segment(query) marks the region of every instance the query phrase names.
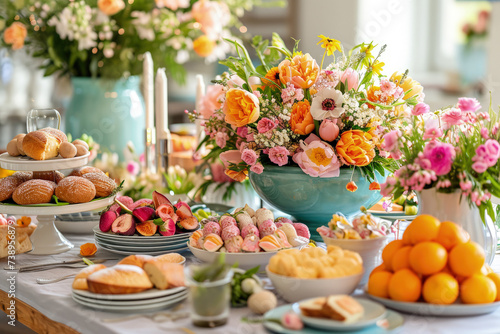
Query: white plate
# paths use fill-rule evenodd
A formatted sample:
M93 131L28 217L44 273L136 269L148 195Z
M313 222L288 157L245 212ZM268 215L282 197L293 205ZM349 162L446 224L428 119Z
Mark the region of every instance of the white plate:
M35 215L55 215L72 213L96 210L99 209L104 208L113 203L115 196L114 196L104 198L95 200L90 202L77 204L71 204L59 206L29 206L11 205L7 205L0 203L0 210L3 214L16 215L28 215L26 216Z
M388 307L402 312L420 315L433 316L473 316L491 313L498 309L500 306L500 302L496 302L488 304L463 304L459 302L449 305L437 305L421 302L417 302L413 303L409 302L401 302L377 297L367 294L372 299Z
M118 250L112 249L106 246L104 246L98 243L99 246L103 249L116 254L125 255L133 255L137 254L150 255L160 255L168 253L179 253L188 249L188 247L184 247L175 249L158 251L145 251L141 252L135 251L130 251Z
M313 298L296 303L294 303L292 307L295 312L299 314L304 323L308 326L325 330L337 330L350 331L359 330L374 325L379 320L384 318L386 314L386 310L384 306L378 303L366 299L354 298L364 307L364 316L359 320L352 323L347 323L330 319L310 317L302 314L300 308L300 303L306 302L318 298Z
M187 296L188 292L184 291L178 293L163 297L151 299L141 300L135 300L131 301L125 300L102 300L84 297L80 295L73 294L74 297L79 299L85 302L92 303L97 305L112 306L135 306L146 305L154 303L167 302L178 298L183 296Z
M134 240L123 239L119 240L111 238L104 237L101 235L94 234L94 238L100 241L102 241L111 245L120 245L143 246L166 246L184 244L186 243L186 239L175 239L171 240L167 237L164 237L163 240L152 240L148 239Z
M386 212L372 211L368 210L368 214L369 213L376 217L384 219L393 220L400 219L404 219L410 221L414 220L417 216L418 215L406 215L402 212L396 212L392 213L390 212Z
M25 171L42 171L57 170L70 169L84 166L88 164L88 159L90 152L82 156L71 158L63 158L59 156L48 160L35 160L26 156L21 156L15 157L11 156L7 153L0 154L0 167L8 170Z
M93 228L96 224L96 221L67 221L55 220L55 226L61 233L66 234L88 234L93 235Z
M88 302L81 299L76 295L72 295L72 297L75 302L84 306L102 311L134 313L143 312L148 312L160 310L173 306L183 301L187 298L187 294L178 297L177 298L162 302L156 302L145 305L122 306L108 305L98 305L92 302Z
M87 290L82 290L72 289L72 293L88 298L111 301L124 300L143 300L163 297L186 291L186 287L176 287L176 288L164 290L152 289L147 290L143 292L138 293L126 294L100 294L91 292Z
M99 235L103 237L107 237L116 240L164 240L168 237L168 240L181 239L188 239L193 232L188 232L177 234L170 236L163 236L158 234L153 236L143 236L136 234L129 236L119 235L112 232L102 232L99 228L99 226L95 226L93 229L94 233Z
M225 253L225 263L232 265L238 262L238 267L245 269L249 269L260 265L261 269L265 268L265 267L269 262L270 258L278 252L276 251L274 252L244 253ZM204 262L210 263L214 262L216 258L220 255L220 252L211 252L204 250L198 248L192 247L188 240L187 245L194 256ZM305 244L294 248L300 248L306 245Z
M185 244L183 243L175 245L171 245L163 246L165 245L155 246L141 246L119 245L109 244L104 241L102 241L98 239L95 240L102 246L104 246L108 248L116 250L131 251L137 251L141 252L150 251L167 251L185 247Z

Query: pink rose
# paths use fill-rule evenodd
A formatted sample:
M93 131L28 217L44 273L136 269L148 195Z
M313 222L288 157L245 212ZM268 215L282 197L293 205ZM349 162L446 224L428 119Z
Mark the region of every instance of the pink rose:
M440 137L443 135L443 131L440 128L436 127L433 127L426 129L424 134L423 139L435 139Z
M292 84L288 83L286 88L282 90L281 96L284 104L291 103L293 103L295 100L300 101L304 98L303 89L299 88L294 88L296 87Z
M346 85L347 91L351 90L352 89L356 90L358 88L359 80L358 74L355 70L351 68L347 68L341 75L340 78L340 82Z
M489 134L488 129L483 127L484 128L481 128L480 132L483 139L487 139L489 138Z
M458 99L458 102L457 107L463 112L469 111L470 112L475 112L481 108L481 106L478 100L474 98L469 98L463 97Z
M422 103L418 103L413 109L412 112L411 112L413 116L418 116L426 113L430 111L429 105L426 104L421 102Z
M500 159L500 145L497 140L492 139L488 139L484 145L485 145L487 151L493 158L498 160L499 157Z
M264 168L262 164L261 163L258 163L254 164L254 165L250 167L250 171L255 173L257 174L261 174L263 172Z
M449 126L447 127L454 125L461 125L464 123L463 119L463 115L461 110L456 108L451 108L451 109L444 113L444 114L441 119L444 122Z
M140 164L135 161L129 161L127 164L126 168L130 175L135 176L139 173L140 169Z
M316 135L312 134L304 141L301 141L300 145L302 150L294 154L293 161L297 163L303 171L305 173L313 177L338 177L339 175L340 162L336 155L332 146L322 141Z
M383 93L387 96L393 95L396 89L396 84L386 79L382 79L380 83L380 88Z
M270 119L266 117L265 117L260 120L259 121L257 125L257 129L259 133L265 133L274 129L275 127L276 129L276 124Z
M241 154L241 157L244 162L249 165L252 166L256 163L258 157L256 152L254 150L248 149L244 149Z
M215 140L216 140L216 144L221 148L223 148L226 146L226 142L228 138L228 136L227 134L222 132L217 132Z
M337 120L333 121L329 119L326 119L322 121L322 122L319 129L319 134L321 138L322 139L330 142L334 140L338 137L339 133L339 128L337 124Z
M488 165L482 160L478 160L472 164L472 168L478 173L483 173L488 169Z
M432 141L427 143L424 149L424 157L430 161L431 165L431 170L433 170L437 176L448 174L450 171L456 154L453 145L448 143L444 143L437 141Z
M204 119L210 118L214 112L222 107L222 99L224 96L223 86L218 84L214 85L210 85L207 87L206 94L202 98L198 107L198 113L202 115Z
M381 148L386 151L391 152L395 151L398 149L399 145L399 139L401 136L401 131L399 130L392 130L383 136L383 141L381 145Z
M289 152L288 151L285 147L281 146L277 146L269 149L269 157L271 161L272 162L280 166L286 165L288 162L288 156Z

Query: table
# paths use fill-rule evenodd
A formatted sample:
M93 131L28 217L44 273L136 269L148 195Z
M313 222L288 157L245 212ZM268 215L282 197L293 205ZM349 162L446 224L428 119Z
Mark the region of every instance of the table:
M143 316L132 320L117 322L106 322L102 320L120 318L127 315L107 312L102 312L83 307L72 300L71 295L71 285L73 280L69 279L56 283L44 285L37 285L35 278L51 278L73 273L77 273L81 269L60 268L38 272L24 272L16 274L16 303L18 320L37 332L54 333L87 333L91 334L132 333L204 333L225 333L229 334L266 333L262 325L243 323L240 318L253 315L248 308L232 308L229 322L226 326L215 329L205 329L192 326L189 319L183 319L172 322L157 323ZM447 333L472 333L476 334L485 333L500 333L500 309L492 314L469 318L442 318L405 315L405 324L400 333L422 334ZM67 235L68 239L75 244L75 248L65 253L53 255L37 255L23 254L17 255L16 262L25 265L47 262L66 260L78 257L79 245L88 242L93 242L93 236L87 235ZM9 288L7 272L3 268L6 264L6 259L0 259L0 307L5 311L9 301L6 292ZM100 249L96 255L100 258L120 258L124 257ZM187 264L198 262L188 251L182 254L187 257ZM500 271L500 257L496 257L492 267L496 271ZM175 312L188 312L188 305L186 301ZM108 266L118 262L118 260L104 262ZM286 303L280 299L280 304ZM362 290L355 293L362 294Z

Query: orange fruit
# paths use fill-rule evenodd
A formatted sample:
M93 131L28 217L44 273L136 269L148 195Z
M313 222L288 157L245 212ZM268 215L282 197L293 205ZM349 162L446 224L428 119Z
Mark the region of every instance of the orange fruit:
M384 271L379 271L372 274L369 278L368 283L368 287L367 292L372 295L383 298L389 298L388 288L390 280L393 274L391 272L383 270Z
M487 277L493 281L497 289L497 293L496 296L495 301L500 301L500 274L492 272L485 276Z
M392 270L395 272L401 269L410 268L410 264L409 255L412 248L411 246L405 246L397 250L392 259Z
M466 304L477 304L490 303L494 302L497 296L497 289L496 285L492 279L483 275L478 274L474 274L468 278L461 284L460 289L460 294L462 302Z
M409 302L413 302L417 301L420 297L422 285L420 279L414 272L409 269L401 269L392 275L389 281L389 287L388 292L391 299L398 301Z
M410 253L409 258L411 269L415 271L416 273L424 275L429 275L440 272L446 265L448 257L448 254L445 248L441 245L435 242L421 242L413 247Z
M481 246L474 242L470 241L466 243L459 244L452 249L449 254L449 265L454 274L467 277L479 272L484 264L485 259L485 255L484 251Z
M382 259L387 268L388 269L392 269L392 259L394 255L397 251L398 250L404 246L402 240L398 239L399 240L394 240L387 244L384 248L382 252Z
M437 237L440 225L440 221L434 217L429 215L418 215L412 222L409 226L410 230L409 233L409 237L412 244L416 244L421 242L430 241L434 240Z
M447 265L439 272L443 273L450 274L448 275L454 276L453 272L450 269L448 265Z
M454 277L449 274L445 273L438 273L431 276L426 279L422 289L422 294L425 301L429 303L436 304L445 304L445 305L454 303L458 297L459 293L459 285L457 281Z
M465 243L469 240L469 236L467 232L458 225L452 222L446 221L441 223L435 241L439 243L449 251L455 246L461 243Z
M385 264L383 263L373 269L370 274L369 276L371 277L374 273L382 271L386 271L387 270Z

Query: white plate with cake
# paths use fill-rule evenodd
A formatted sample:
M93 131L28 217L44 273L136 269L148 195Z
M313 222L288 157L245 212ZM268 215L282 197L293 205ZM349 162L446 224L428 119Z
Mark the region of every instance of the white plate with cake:
M347 295L333 295L326 297L322 297L309 299L293 304L292 309L299 314L305 325L323 330L336 331L340 330L347 331L359 330L374 325L386 316L386 310L384 306L380 304L366 299L358 298L354 298Z

